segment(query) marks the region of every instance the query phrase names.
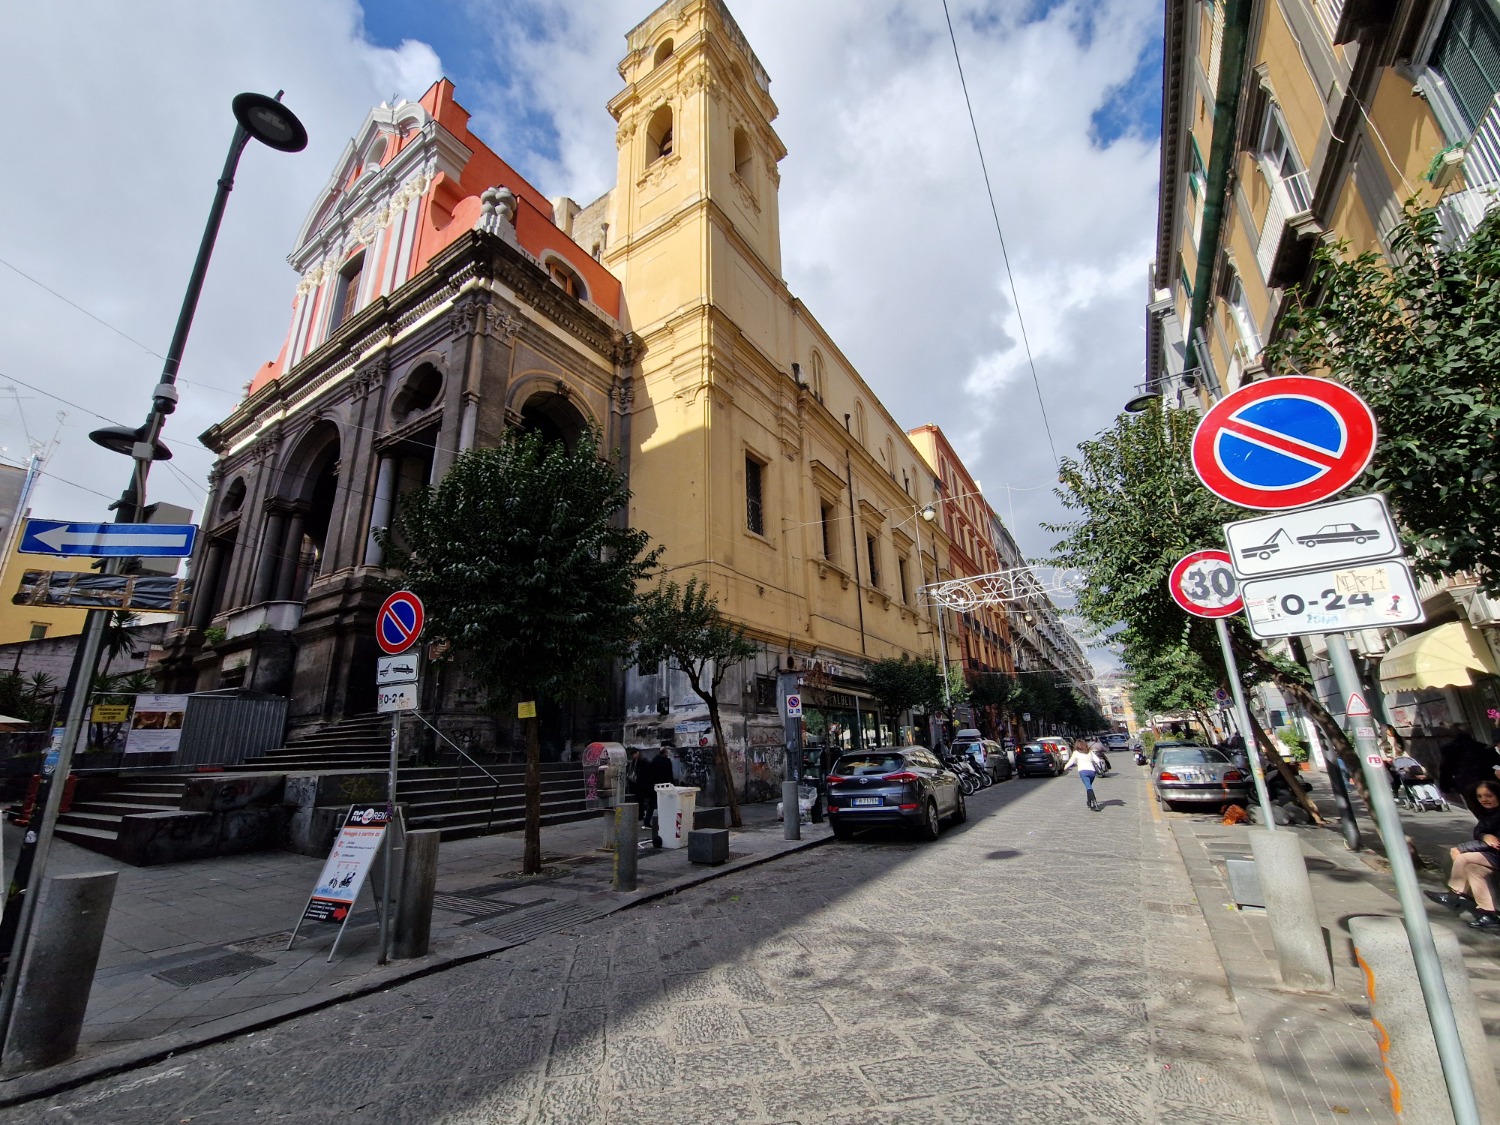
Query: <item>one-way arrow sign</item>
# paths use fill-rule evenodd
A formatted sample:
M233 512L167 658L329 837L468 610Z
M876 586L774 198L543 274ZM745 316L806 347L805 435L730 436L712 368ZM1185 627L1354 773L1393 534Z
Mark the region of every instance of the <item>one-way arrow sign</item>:
M113 557L186 557L191 555L197 529L195 525L90 523L77 523L32 519L28 521L18 550L22 553L58 556Z

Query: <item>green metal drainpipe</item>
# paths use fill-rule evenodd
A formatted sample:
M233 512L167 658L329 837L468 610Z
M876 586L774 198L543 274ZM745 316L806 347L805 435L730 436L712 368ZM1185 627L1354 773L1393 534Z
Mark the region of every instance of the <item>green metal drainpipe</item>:
M1235 156L1235 123L1244 69L1252 0L1226 0L1209 164L1205 193L1205 206L1188 330L1186 368L1201 366L1197 350L1197 332L1206 324L1212 279L1222 225L1226 184Z

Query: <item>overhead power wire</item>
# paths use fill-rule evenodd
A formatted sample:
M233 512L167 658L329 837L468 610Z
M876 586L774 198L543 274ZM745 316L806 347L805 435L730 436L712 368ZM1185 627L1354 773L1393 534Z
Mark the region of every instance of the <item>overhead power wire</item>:
M999 239L1003 262L1024 349L1039 404L1050 451L1055 465L1060 465L1034 359L1026 330L994 193L985 159L972 103L967 87L950 12L946 0L941 0L962 90L968 113L995 226Z

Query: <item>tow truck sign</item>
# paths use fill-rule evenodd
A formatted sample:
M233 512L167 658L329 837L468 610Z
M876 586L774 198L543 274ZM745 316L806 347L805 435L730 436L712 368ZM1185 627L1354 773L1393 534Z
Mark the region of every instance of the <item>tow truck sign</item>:
M1383 496L1366 495L1325 503L1314 507L1230 523L1223 527L1235 572L1242 579L1327 568L1395 557L1401 554L1401 545Z

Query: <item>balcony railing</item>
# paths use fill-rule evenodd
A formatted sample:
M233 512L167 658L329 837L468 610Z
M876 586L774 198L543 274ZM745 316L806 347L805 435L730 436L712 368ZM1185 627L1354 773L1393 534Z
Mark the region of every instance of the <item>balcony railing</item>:
M1315 0L1314 6L1331 38L1337 30L1344 6L1344 0Z
M1268 279L1288 221L1294 216L1304 213L1310 208L1311 198L1308 173L1304 171L1272 182L1271 196L1257 249L1257 261L1263 278Z
M1486 213L1500 195L1500 94L1491 101L1481 120L1464 147L1463 173L1465 188L1444 197L1438 205L1438 215L1446 240L1450 243L1461 243L1470 237Z
M1224 5L1214 5L1212 13L1212 30L1209 65L1207 78L1212 86L1217 86L1219 70L1222 56L1222 43L1224 24Z

